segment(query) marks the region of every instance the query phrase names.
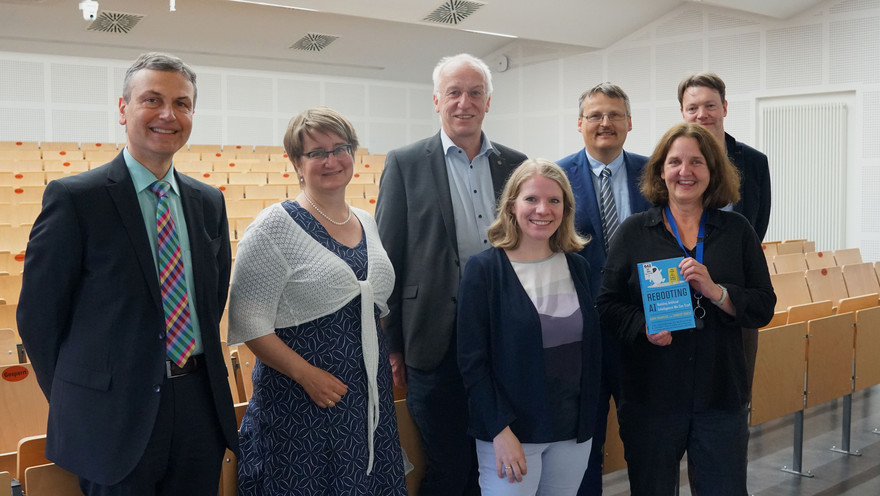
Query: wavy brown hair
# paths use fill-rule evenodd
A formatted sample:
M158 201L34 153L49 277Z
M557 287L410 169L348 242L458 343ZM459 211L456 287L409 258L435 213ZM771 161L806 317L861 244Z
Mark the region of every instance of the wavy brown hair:
M669 203L669 194L665 181L661 177L666 158L672 145L678 138L687 137L695 139L701 152L705 158L710 177L708 186L703 194L702 204L704 208L718 208L737 203L740 198L739 190L740 182L739 172L729 160L717 139L704 127L696 123L679 123L668 130L659 142L643 170L640 180L640 190L645 198L656 205L664 206Z

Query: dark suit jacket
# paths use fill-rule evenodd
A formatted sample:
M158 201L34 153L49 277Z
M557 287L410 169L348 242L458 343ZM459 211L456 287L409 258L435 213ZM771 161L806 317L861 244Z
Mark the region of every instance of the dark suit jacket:
M768 160L766 155L749 146L737 141L730 135L725 132L725 137L728 156L741 173L741 182L740 189L741 199L734 207L734 211L742 214L750 223L758 235L759 240L763 241L768 227L771 207L771 187Z
M44 194L42 210L33 227L27 248L21 297L17 313L19 331L49 405L46 457L69 471L99 484L115 484L130 473L142 456L158 413L161 387L165 384L165 325L157 273L133 183L121 153L112 162L94 170L50 182ZM219 337L219 322L227 297L231 257L224 200L219 190L177 173L191 249L197 309L207 367L216 411L203 413L218 417L228 447L237 448L236 424Z
M386 318L385 330L389 337L392 351L404 353L406 364L422 370L434 370L448 350L455 329L456 309L460 277L460 268L454 216L444 152L439 132L434 136L387 153L376 209L376 218L383 245L394 267L396 276L395 287L388 302L391 314ZM494 151L490 154L489 162L496 200L510 173L526 159L525 155L493 142Z
M589 235L592 239L580 253L589 263L592 270L592 290L595 298L601 286L602 274L606 259L606 255L600 207L593 184L595 177L591 172L585 149L561 159L557 162L566 172L571 183L576 203L575 226L580 235ZM640 176L648 158L644 156L624 151L624 166L627 172L627 178L631 213L646 211L652 204L643 198L638 185Z
M540 316L503 250L493 248L471 258L461 282L458 330L458 357L461 373L468 392L469 418L469 433L475 438L489 442L508 425L522 443L541 443L554 441L550 398L544 366L545 357ZM580 402L577 427L577 441L582 442L592 438L595 425L602 363L598 314L594 305L595 295L590 292L590 265L578 254L566 253L568 268L576 291L583 320L581 351Z

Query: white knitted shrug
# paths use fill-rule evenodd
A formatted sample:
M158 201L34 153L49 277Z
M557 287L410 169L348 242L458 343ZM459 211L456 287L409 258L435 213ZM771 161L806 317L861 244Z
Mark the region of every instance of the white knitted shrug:
M368 385L368 424L369 460L367 472L371 471L374 457L373 436L379 420L379 408L377 387L378 339L373 308L378 305L382 317L388 314L387 300L394 286L394 270L381 244L375 221L366 211L351 207L364 229L368 256L368 272L366 281L359 281L347 263L326 249L292 219L279 202L263 210L247 229L238 246L231 282L228 341L230 345L238 344L272 333L277 329L296 326L336 312L357 296L361 296L361 338Z

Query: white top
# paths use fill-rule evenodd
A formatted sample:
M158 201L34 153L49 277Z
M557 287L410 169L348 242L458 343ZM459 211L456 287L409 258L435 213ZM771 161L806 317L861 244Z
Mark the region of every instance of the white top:
M364 210L351 207L363 227L368 255L368 272L366 281L359 281L346 262L325 248L293 220L279 202L264 209L247 229L239 243L231 282L228 341L231 346L273 333L275 329L296 326L330 314L340 309L357 296L361 296L361 338L368 383L368 434L370 458L368 469L369 474L373 460L373 434L378 424L379 410L376 376L378 368L378 340L373 309L375 303L383 317L389 313L387 302L394 285L394 271L380 240L375 220Z

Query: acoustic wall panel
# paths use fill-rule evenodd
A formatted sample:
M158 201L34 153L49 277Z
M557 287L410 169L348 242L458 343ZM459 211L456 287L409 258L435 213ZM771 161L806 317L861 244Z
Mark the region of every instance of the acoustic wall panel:
M652 87L652 59L650 46L639 46L635 47L614 49L607 53L608 80L622 85L632 101L652 101L651 91Z
M362 84L357 83L327 82L325 85L325 94L324 105L328 106L341 113L350 119L366 115L366 104L367 100L366 87Z
M0 121L0 136L10 137L10 139L25 141L36 141L45 140L45 111L42 109L36 109L14 108L0 106L0 113L3 117Z
M749 26L755 26L759 25L759 22L753 19L740 16L737 16L727 12L713 11L709 11L707 14L707 19L708 31L712 32L725 29L738 28Z
M263 145L276 145L282 142L283 131L276 132L273 128L273 120L271 117L255 116L231 115L226 118L226 136L229 137L235 136L235 143ZM224 143L232 143L232 138L224 140Z
M53 104L82 104L105 105L118 102L119 91L109 92L108 68L84 64L50 63L49 67L50 89L51 93L50 99Z
M113 141L113 130L118 124L118 112L114 112L110 109L106 110L76 110L56 109L51 112L53 135L52 141L71 141L80 142L84 141L97 142L108 142ZM64 136L63 140L57 137Z
M363 130L357 129L358 134L361 141L361 147L367 147L372 155L385 154L390 150L404 145L408 143L407 134L407 125L403 122L373 122L368 125L368 128Z
M866 233L880 233L880 222L877 217L877 212L880 212L880 183L880 161L872 161L874 162L864 168L861 181L862 195L861 215L862 223L861 230ZM867 261L876 260L880 260L880 257L871 258L863 255L863 260Z
M369 95L368 102L368 114L372 118L406 119L407 114L406 103L406 88L402 87L378 85L368 86Z
M671 43L657 44L655 48L656 74L654 83L657 94L655 96L656 100L663 101L670 98L677 102L677 88L680 81L691 74L703 71L703 42L699 39Z
M30 102L35 103L44 103L44 64L40 63L15 60L0 60L0 101L14 103Z
M275 112L273 79L268 77L233 75L227 75L226 80L226 107L228 111Z
M863 147L865 159L880 159L880 91L870 91L864 93L862 110L863 122Z
M197 93L196 112L205 111L220 111L223 109L222 104L222 75L218 73L203 71L197 71Z
M524 71L521 79L523 88L522 107L522 112L543 112L557 110L563 103L559 91L549 91L548 88L560 88L561 62L556 59L546 62L537 63L530 66L528 71Z
M685 34L697 34L703 32L703 12L699 9L692 9L684 8L672 17L661 22L655 26L655 37L659 38L676 37Z
M758 31L718 37L710 37L708 41L708 69L720 75L725 82L728 95L743 94L758 91L761 87L761 36Z
M277 79L278 101L278 105L276 111L288 116L291 118L306 109L314 107L322 104L321 91L321 83L316 80Z
M876 83L880 76L880 29L880 16L861 18L829 22L829 56L830 66L829 77L830 83Z
M833 5L829 10L830 14L834 14L854 12L871 9L880 9L880 0L846 0Z
M208 112L199 113L198 111L194 114L193 127L192 132L188 143L193 144L214 144L245 143L236 136L230 137L230 141L224 142L223 124L224 120L223 116ZM262 143L253 143L257 145Z
M766 34L766 65L767 71L766 82L767 88L793 88L805 86L817 85L822 83L822 36L822 26L817 23L785 28L768 30Z
M433 101L433 91L430 89L410 88L407 93L407 97L409 105L407 118L412 120L427 119L433 119L438 115L434 112Z

